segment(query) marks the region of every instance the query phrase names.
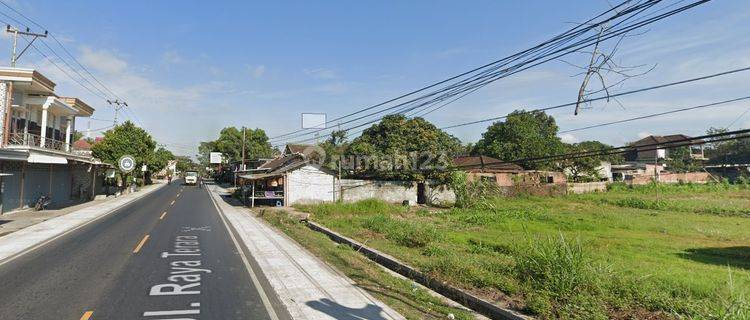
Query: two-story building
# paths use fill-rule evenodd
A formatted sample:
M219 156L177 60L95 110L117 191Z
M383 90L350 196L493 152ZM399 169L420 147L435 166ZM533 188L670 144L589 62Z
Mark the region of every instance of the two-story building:
M0 212L4 213L33 206L42 195L49 196L52 200L51 207L60 207L94 198L101 185L104 164L91 156L90 152L76 150L73 146L73 134L75 130L75 118L80 117L90 117L94 111L92 107L77 98L58 96L55 92L55 83L36 70L17 68L0 68L0 141Z

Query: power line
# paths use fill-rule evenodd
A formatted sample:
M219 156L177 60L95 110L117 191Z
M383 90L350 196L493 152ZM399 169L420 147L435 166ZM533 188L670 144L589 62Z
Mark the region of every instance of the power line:
M664 143L653 143L643 144L636 146L625 146L604 148L591 151L583 151L550 155L546 156L521 158L505 161L492 161L484 163L484 165L510 163L523 163L544 161L567 160L597 156L620 154L635 151L649 151L666 148L674 148L693 145L699 145L709 143L750 138L747 134L750 134L750 129L744 129L740 130L709 134L693 137L688 137L677 139ZM468 165L455 167L458 169L476 168L482 165Z
M581 101L584 103L592 102L639 93L690 83L714 78L733 74L748 71L750 71L750 67L744 67L707 75L653 86L631 90L619 93L611 94L607 96L602 96L588 99ZM508 117L508 114L502 116L490 118L441 127L440 129L445 130L470 125L500 120ZM563 104L529 110L527 112L545 111L573 106L578 102L571 102ZM347 131L361 127L370 123L365 123L355 127L344 129ZM315 138L302 140L297 142L306 142L314 140ZM275 144L276 146L280 146L282 144ZM364 131L363 129L357 133Z
M745 67L694 78L672 82L654 86L642 88L594 98L582 100L583 103L598 101L638 93L684 84L704 80L727 75L746 71L750 70L750 67ZM500 120L508 117L506 115L502 116L478 120L442 127L439 129L448 129L470 125ZM573 106L578 102L572 102L559 105L532 110L533 111L544 111L572 106Z
M68 63L66 59L59 54L44 41L42 41L43 45L49 49L51 53L59 59L82 79L100 93L101 95L94 95L105 100L109 100L107 96L112 96L118 100L124 100L89 71L63 44L53 33L49 33L50 36L72 61L90 77L98 86L90 81L75 68ZM43 29L47 29L42 25L11 6L3 0L0 0L0 4L4 6L36 26ZM130 118L132 118L142 126L144 126L134 110L129 110L131 113ZM26 25L25 24L5 13L0 11L1 14L22 25ZM92 90L79 81L74 79L74 81L83 87L85 87L87 91L91 92ZM68 77L72 78L73 77L66 72L64 72Z
M743 97L732 99L706 104L690 107L677 109L664 112L657 113L640 116L631 118L608 122L587 126L577 128L573 129L564 130L557 133L566 133L580 131L585 130L617 124L639 120L661 116L671 114L693 110L717 106L729 103L746 100L750 99L750 96Z
M579 41L558 50L560 43L554 45L554 51L548 48L542 54L510 67L497 71L501 66L496 66L479 74L455 84L418 98L346 121L340 124L351 123L382 112L401 107L403 108L395 113L406 112L434 104L456 95L482 87L500 79L549 61L553 60L590 45L594 42L601 42L613 37L620 36L636 29L704 3L711 0L704 0L695 2L652 18L641 20L612 31L612 29L620 25L622 21L611 27L606 35L598 34ZM445 91L449 92L412 107L408 105L422 99L433 96ZM326 129L318 129L313 131L285 138L288 141L303 136L317 133ZM345 129L346 131L379 121L379 118ZM627 9L617 15L621 15L636 11L635 7ZM639 7L637 12L642 12L649 7ZM313 139L299 140L296 142L312 141ZM610 21L615 18L610 18L604 21ZM573 39L567 39L566 43Z
M564 38L567 35L571 34L580 27L624 5L631 1L628 0L615 7L608 10L601 14L600 14L584 23L577 26L536 46L517 53L475 68L457 75L450 77L446 79L407 93L386 101L345 115L328 121L326 121L326 125L347 118L356 114L370 110L418 93L438 86L476 72L501 63L513 61L512 59L524 56L533 51L544 47L544 46ZM300 132L304 131L304 129L272 137L269 140L273 140Z

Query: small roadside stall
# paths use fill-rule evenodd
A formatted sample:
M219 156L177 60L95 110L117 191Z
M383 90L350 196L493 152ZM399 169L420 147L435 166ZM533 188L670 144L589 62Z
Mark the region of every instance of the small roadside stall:
M242 196L245 204L254 207L258 205L283 206L305 203L311 203L330 202L335 200L334 185L335 177L332 172L308 160L304 154L295 153L281 156L267 162L252 170L250 174L239 175L239 183L242 188Z
M285 173L260 173L258 174L248 174L240 176L240 183L242 186L243 201L251 207L255 207L256 202L267 205L281 206L285 205Z

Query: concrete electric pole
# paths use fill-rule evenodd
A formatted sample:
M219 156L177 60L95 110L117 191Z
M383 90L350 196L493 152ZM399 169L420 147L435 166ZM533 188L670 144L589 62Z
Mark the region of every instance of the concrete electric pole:
M6 32L13 34L13 42L11 60L11 67L16 67L16 63L18 60L26 51L33 43L36 39L40 37L44 38L47 37L48 31L45 30L43 34L30 32L28 27L24 32L7 24L6 28ZM25 36L29 36L33 37L26 46L21 52L17 54L17 43L19 35Z

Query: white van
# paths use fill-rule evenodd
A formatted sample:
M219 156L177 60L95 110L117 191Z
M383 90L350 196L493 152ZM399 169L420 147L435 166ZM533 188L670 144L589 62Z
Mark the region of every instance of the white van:
M190 185L196 185L198 181L198 172L194 171L186 171L185 174L185 184Z

